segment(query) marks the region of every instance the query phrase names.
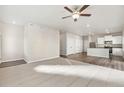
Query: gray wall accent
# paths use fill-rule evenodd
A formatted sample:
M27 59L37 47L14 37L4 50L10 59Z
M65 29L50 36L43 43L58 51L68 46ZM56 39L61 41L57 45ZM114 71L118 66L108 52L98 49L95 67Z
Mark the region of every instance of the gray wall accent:
M124 57L124 29L123 32L123 38L122 42L123 52L123 59Z

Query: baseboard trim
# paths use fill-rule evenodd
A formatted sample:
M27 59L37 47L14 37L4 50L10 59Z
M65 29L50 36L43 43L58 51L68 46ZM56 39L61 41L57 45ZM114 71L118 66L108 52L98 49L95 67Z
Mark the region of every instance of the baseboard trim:
M6 60L2 60L1 63L6 62L8 62L20 60L24 60L24 58L18 58L20 59L16 59Z
M60 55L60 57L68 58L67 57L67 55Z
M36 62L48 60L56 58L59 58L61 56L57 56L53 57L45 58L42 59L30 61L24 58L24 61L28 62L26 63L31 63Z
M23 60L28 63L36 62L40 61L51 60L49 59L59 58L61 56L55 56L55 57L43 58L44 59L30 61L24 58L14 59L8 60L4 60L0 62L0 63L7 62L15 61L19 60Z
M75 53L68 54L64 55L67 56L76 54L85 53L83 52L77 52Z

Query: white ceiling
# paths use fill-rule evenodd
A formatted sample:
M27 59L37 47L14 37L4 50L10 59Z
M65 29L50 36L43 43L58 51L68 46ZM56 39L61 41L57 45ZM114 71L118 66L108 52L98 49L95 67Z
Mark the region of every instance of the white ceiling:
M11 23L13 22L11 21L16 21L16 25L17 24L23 25L29 22L31 22L45 25L51 27L59 29L62 31L68 31L82 35L86 35L90 32L97 34L106 33L105 29L109 29L109 32L113 33L114 32L120 32L122 29L124 25L124 6L114 5L104 6L106 5L92 5L87 8L84 12L89 13L93 14L92 15L91 17L80 17L78 21L76 22L74 22L72 18L68 18L63 20L61 17L66 16L71 14L63 8L65 6L57 5L40 5L42 6L35 5L31 5L23 6L25 5L15 6L2 6L1 4L0 9L0 20L4 22ZM70 8L74 8L76 6L69 6ZM87 24L91 25L90 26L88 29ZM82 6L78 6L79 8Z

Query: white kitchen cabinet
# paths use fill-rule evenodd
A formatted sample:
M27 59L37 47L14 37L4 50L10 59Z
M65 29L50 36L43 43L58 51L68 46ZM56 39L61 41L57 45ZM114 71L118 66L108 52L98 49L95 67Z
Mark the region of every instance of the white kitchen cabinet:
M113 36L112 40L113 42L113 44L122 44L122 36Z
M101 37L97 38L97 43L100 44L104 44L104 37Z
M108 36L104 36L104 40L107 41L112 41L112 35L106 35Z
M87 51L87 55L89 56L93 56L100 57L109 58L109 49L107 48L88 48Z
M122 48L113 48L112 50L112 54L115 56L123 56Z

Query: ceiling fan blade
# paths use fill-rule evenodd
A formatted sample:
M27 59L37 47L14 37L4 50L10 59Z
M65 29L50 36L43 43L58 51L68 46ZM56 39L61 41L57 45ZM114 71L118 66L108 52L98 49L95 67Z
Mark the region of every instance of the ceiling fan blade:
M62 17L62 19L68 18L69 17L73 17L71 15L69 16Z
M80 14L80 16L91 16L91 14Z
M74 12L69 8L66 6L63 8L72 13Z
M89 5L85 5L78 11L81 12L86 9Z

